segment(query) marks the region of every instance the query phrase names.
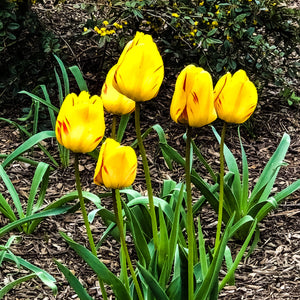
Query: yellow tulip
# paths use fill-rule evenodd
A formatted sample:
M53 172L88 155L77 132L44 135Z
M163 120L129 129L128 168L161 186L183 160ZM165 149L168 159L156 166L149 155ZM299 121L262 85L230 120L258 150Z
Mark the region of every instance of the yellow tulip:
M114 74L113 85L120 93L137 102L141 102L149 100L153 98L157 95L163 80L164 74L164 67L162 58L155 43L150 35L137 32L134 39L127 43L118 61L116 70Z
M124 95L120 93L113 87L112 83L114 74L117 67L117 64L110 69L110 70L107 75L106 80L102 88L101 99L102 97L103 105L106 111L113 114L120 115L127 114L133 112L135 109L135 102Z
M90 97L89 92L83 91L78 96L73 93L67 95L61 107L57 118L55 131L58 142L68 149L78 153L84 153L93 151L101 141L104 135L105 127L103 105L100 97L96 96Z
M219 118L229 123L235 123L240 124L244 122L251 116L255 109L257 104L258 98L257 91L255 86L249 79L246 74L245 70L239 70L232 76L229 72L220 78L216 85L214 89L215 108L217 112Z
M201 127L214 121L217 117L217 115L214 107L213 94L213 85L211 76L208 72L201 68L193 65L189 65L183 69L179 75L176 82L175 89L171 104L170 111L171 118L177 123L187 124L192 127Z
M135 151L131 147L127 146L121 146L118 142L111 138L107 138L101 147L99 156L94 176L94 182L98 185L103 185L108 188L118 189L130 186L134 181L136 176L137 166L137 159Z

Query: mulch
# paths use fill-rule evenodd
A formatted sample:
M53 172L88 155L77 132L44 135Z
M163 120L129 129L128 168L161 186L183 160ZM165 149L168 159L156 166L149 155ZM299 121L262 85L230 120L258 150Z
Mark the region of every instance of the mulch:
M235 286L226 286L220 293L219 299L299 299L300 291L299 277L300 271L300 223L299 219L300 209L300 192L298 191L285 200L259 224L261 236L257 247L249 258L242 260L236 272ZM78 299L53 261L55 259L67 266L84 284L91 296L101 300L97 277L89 267L69 248L60 235L60 230L76 241L88 247L84 224L80 211L73 213L44 219L33 234L29 235L12 232L0 238L0 245L4 245L10 235L15 234L20 237L19 241L11 247L12 252L45 270L57 279L58 296L53 296L50 289L46 287L37 279L33 279L16 287L6 295L3 299ZM299 178L300 162L300 138L300 113L298 107L289 107L280 98L278 91L275 87L269 86L264 89L259 100L259 105L247 127L241 126L242 137L250 169L250 183L254 183L278 145L283 134L288 133L292 139L285 161L289 164L281 168L273 192L279 191ZM142 105L141 122L144 130L157 123L161 125L165 132L169 143L183 155L184 149L184 128L171 121L169 114L169 107L175 82L170 84L165 82L157 98ZM161 155L156 134L152 132L145 141L155 195L159 193L163 180L170 178L178 182L184 180L184 170L175 164L173 172L168 169ZM72 164L65 169L58 168L51 172L46 198L46 205L69 192L75 190L74 170ZM25 206L34 172L34 167L15 160L6 170ZM217 172L219 164L218 145L209 126L194 131L194 139L204 156ZM1 121L0 142L0 154L9 154L23 142L22 137L17 129ZM97 194L106 190L92 183L96 161L85 154L80 159L80 170L83 189ZM118 257L119 245L113 238L109 238L99 250L99 257L116 275L119 271ZM200 214L204 235L209 243L215 235L217 215L206 204ZM4 263L0 268L0 287L27 272L23 270L19 271L14 264ZM240 162L240 150L236 127L230 125L226 138L226 143ZM139 170L133 188L142 193L146 190L141 161L139 159ZM95 240L99 240L106 227L97 216L91 226ZM129 145L134 139L134 124L131 118L123 142ZM1 111L1 116L15 120L22 113L9 107ZM48 162L46 157L38 148L26 155L27 157ZM46 140L45 145L57 159L58 154L53 140ZM203 177L209 179L204 168L196 162L196 166ZM110 210L112 206L109 198L104 198L101 203ZM0 191L5 197L10 198L1 180ZM0 226L7 224L7 220L0 213ZM107 135L109 135L110 116L106 115ZM213 124L220 133L221 124L219 120ZM90 211L96 207L89 203L86 208ZM237 251L239 246L234 246L232 252ZM128 244L130 249L130 236L128 236ZM81 49L74 47L73 52Z

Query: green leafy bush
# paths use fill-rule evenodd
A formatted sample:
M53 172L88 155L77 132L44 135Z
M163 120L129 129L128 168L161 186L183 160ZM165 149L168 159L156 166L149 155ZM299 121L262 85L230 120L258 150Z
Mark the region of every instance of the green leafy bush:
M93 32L93 38L98 39L99 46L107 48L107 43L113 43L109 45L116 46L117 41L121 49L125 43L136 30L143 31L152 35L164 50L165 63L174 68L175 63L179 66L189 63L197 63L205 69L209 70L217 77L227 71L231 72L242 68L257 78L257 83L264 84L270 82L280 87L285 99L291 104L297 102L293 92L299 72L299 50L297 46L299 42L299 10L288 7L288 2L279 0L271 1L235 0L224 1L216 0L194 1L153 1L149 0L135 1L124 1L113 0L104 2L99 6L83 6L90 11L91 17L86 23L85 34ZM109 47L109 49L117 49L114 47Z

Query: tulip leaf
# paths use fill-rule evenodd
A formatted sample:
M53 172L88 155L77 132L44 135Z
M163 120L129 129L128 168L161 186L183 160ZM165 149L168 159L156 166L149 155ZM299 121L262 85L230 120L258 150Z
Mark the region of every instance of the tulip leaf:
M76 65L69 67L69 69L72 73L75 79L80 90L81 91L85 91L89 92L88 87L85 80L84 79L80 70L78 66Z
M62 73L64 84L64 89L65 87L64 93L65 91L65 97L70 93L69 82L67 71L62 61L59 57L54 54L54 56L58 63Z
M138 262L137 261L137 266L139 271L143 277L145 281L151 290L153 294L156 299L165 300L169 300L168 296L167 295L153 275Z
M59 269L64 275L68 281L70 285L74 290L80 299L91 300L93 299L87 292L86 290L80 282L72 273L70 270L56 260L55 261L55 262Z
M6 253L4 257L5 262L6 261L15 262L15 259L17 259L19 265L33 272L34 272L35 276L39 277L40 280L46 285L50 288L52 289L54 295L58 294L57 293L57 287L55 283L56 282L55 278L48 273L44 270L32 264L25 260L20 257L13 255L9 253Z
M30 149L35 145L39 143L39 142L48 138L52 138L56 137L55 132L53 131L42 131L32 136L28 139L14 151L6 158L2 164L2 167L5 168L14 160L19 156L26 151ZM57 162L56 165L58 165Z
M23 224L27 223L30 221L37 220L41 221L40 220L46 217L53 216L65 213L66 212L72 207L68 206L66 207L62 207L50 209L36 213L27 217L24 217L6 225L0 228L0 237Z
M60 232L61 235L73 250L91 267L98 276L100 278L106 283L111 286L115 294L116 298L124 300L132 300L128 292L123 284L119 279L119 278L114 275L96 256L83 246L79 244L72 240L72 239L62 232Z
M31 274L23 276L17 279L12 281L7 284L1 289L0 290L0 298L1 300L4 296L6 294L12 289L16 286L22 283L32 279L33 278L37 276L35 273L31 273Z

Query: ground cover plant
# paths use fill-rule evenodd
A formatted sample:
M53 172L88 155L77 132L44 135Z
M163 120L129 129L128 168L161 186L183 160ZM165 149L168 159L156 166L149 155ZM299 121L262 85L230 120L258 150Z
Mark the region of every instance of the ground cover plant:
M56 136L59 145L71 151L71 162L75 166L71 175L76 183L76 191L57 201L58 206L68 204L64 209L70 217L80 207L89 245L79 243L68 234L60 231L60 237L92 268L104 299L108 290L118 298L145 298L152 297L167 299L216 299L226 284L235 284L235 272L246 250L249 256L258 240L252 236L258 229L259 223L266 215L279 202L299 188L299 180L293 181L291 185L273 197L269 196L289 146L289 135L285 135L266 167L252 194L252 200L248 201L248 167L245 150L239 133L241 147L242 175L241 181L235 157L225 145L226 123L243 123L251 116L257 104L257 89L243 70L222 76L214 88L210 73L191 64L182 70L177 78L170 107L171 118L188 131L182 137L185 155L181 156L182 149L176 150L169 145L168 137L158 122L149 128L145 123L141 132L143 108L145 104L157 96L165 75L164 62L151 35L136 32L116 62L109 71L102 88L101 97L89 94L83 78L78 72L74 72L80 90L77 94L66 92L55 125L55 134L49 134L47 138ZM153 188L146 148L146 142L149 135L156 136L161 154L169 168L174 169L174 160L183 171L184 178L180 180L161 180L159 193ZM215 121L217 117L224 121L220 142L220 170L205 160L193 138L198 129ZM88 152L94 161L94 183L105 187L105 193L81 191L80 162L86 155L78 154ZM114 274L98 257L102 247L111 239L120 244L119 260L120 270ZM202 228L204 224L199 215L208 200L217 213L215 240L211 238L211 244L208 248ZM63 264L56 259L57 268L62 272L77 295L82 299L90 299L92 294L85 289L86 285ZM25 151L14 151L4 159L2 176L20 216L22 207L4 170ZM2 210L13 226L4 226L3 235L23 224L11 217L14 213L7 201L7 194L4 193ZM29 215L41 206L47 184L42 182L41 196L33 210L33 200L38 186L36 174L30 193L28 207ZM129 186L133 185L138 171L137 152L141 158L139 165L144 171L142 193ZM106 226L100 240L95 242L91 227L99 218ZM33 98L34 103L41 103L52 109L53 114L59 110L35 94L22 91ZM205 172L212 177L205 182L194 168L200 163L205 166ZM5 293L17 283L31 279L30 275L1 290ZM133 111L136 137L132 137L134 130L130 125L130 115ZM44 163L37 165L37 169L47 172L51 169ZM106 123L112 126L105 127L102 104L107 112ZM64 84L67 77L61 61L57 58L63 73ZM130 236L133 245L128 249L126 236ZM242 242L241 246L237 247L234 237L239 237ZM218 148L218 130L214 129L216 137L215 144ZM109 209L102 202L114 204ZM9 249L12 239L2 249ZM225 175L225 158L229 172ZM237 99L233 106L228 99ZM85 188L90 189L90 177ZM32 214L34 218L48 216ZM48 174L39 178L47 181ZM126 145L128 139L132 141L131 146ZM190 188L192 182L198 190ZM101 143L100 151L94 150ZM32 146L43 140L35 140ZM198 222L195 230L194 217ZM222 220L227 226L221 228ZM127 73L136 75L128 78ZM89 215L86 206L92 210ZM252 248L248 248L252 239ZM46 98L45 89L41 88ZM249 208L244 207L249 201ZM265 179L267 173L270 180Z

